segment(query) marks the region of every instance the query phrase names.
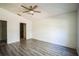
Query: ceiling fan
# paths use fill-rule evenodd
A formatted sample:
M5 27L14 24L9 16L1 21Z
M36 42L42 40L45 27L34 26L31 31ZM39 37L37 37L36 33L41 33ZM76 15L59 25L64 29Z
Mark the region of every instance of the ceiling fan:
M36 11L35 9L39 6L36 5L32 6L32 5L27 7L22 5L20 6L22 7L27 10L22 12L24 13L28 13L27 12L31 14L32 15L34 15L35 11L36 13L40 13L40 11Z

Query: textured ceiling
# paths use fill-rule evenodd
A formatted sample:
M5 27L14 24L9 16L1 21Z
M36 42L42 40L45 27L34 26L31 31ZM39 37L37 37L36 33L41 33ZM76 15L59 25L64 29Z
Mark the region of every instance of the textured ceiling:
M6 4L2 3L2 5L0 2L0 7L8 10L16 14L19 13L23 16L22 17L29 19L34 19L32 18L39 19L49 17L57 16L57 15L70 12L75 11L77 10L78 6L78 4L76 3L40 3L38 4L34 3L36 4L32 3L33 4L29 3L22 3L24 4L18 3L14 3L10 4L12 3L7 4L6 2ZM33 15L28 14L26 13L22 14L22 11L26 10L24 9L19 5L31 6L29 5L36 5L40 6L36 9L41 11L41 13L36 13Z

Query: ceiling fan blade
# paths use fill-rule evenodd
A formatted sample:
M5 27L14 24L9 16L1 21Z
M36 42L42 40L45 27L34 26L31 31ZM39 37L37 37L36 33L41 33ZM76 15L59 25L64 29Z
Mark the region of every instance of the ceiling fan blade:
M30 9L22 5L20 6L28 10Z
M16 14L20 16L22 15L20 14Z
M23 13L30 12L28 11L23 11Z
M39 11L35 11L33 12L42 13Z
M39 6L36 5L31 9L35 9Z
M32 8L32 6L28 6L30 7L31 10Z

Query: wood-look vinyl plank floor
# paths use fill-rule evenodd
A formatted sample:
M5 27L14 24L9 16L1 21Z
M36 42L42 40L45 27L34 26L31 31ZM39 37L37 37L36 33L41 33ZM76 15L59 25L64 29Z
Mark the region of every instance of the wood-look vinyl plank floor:
M53 44L41 41L34 39L28 39L30 40L18 42L14 43L1 46L0 47L0 56L77 56L77 54L76 49L74 49L66 47Z

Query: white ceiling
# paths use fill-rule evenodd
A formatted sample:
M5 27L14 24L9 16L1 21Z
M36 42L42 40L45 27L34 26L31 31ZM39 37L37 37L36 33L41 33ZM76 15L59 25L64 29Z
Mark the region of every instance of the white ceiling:
M10 4L6 3L7 4L3 3L0 3L0 7L8 10L12 12L17 14L18 13L19 13L23 15L22 16L23 17L29 19L33 19L34 18L38 19L42 18L51 17L52 15L52 17L57 15L70 12L75 11L77 10L78 6L78 4L76 3L38 3L40 4L36 3L35 4L33 3L22 3L24 4L18 3L11 3L13 4L9 3ZM21 13L23 12L22 11L26 10L22 8L21 5L29 6L30 5L36 5L40 6L36 9L41 11L41 13L36 13L33 15L32 15L25 13L23 14Z

